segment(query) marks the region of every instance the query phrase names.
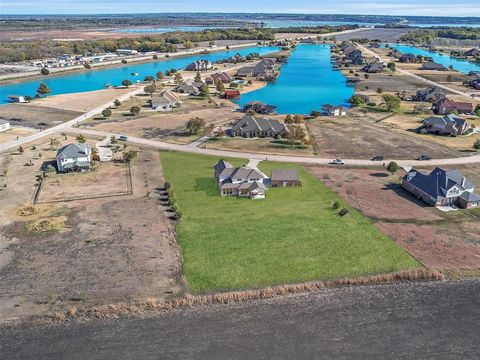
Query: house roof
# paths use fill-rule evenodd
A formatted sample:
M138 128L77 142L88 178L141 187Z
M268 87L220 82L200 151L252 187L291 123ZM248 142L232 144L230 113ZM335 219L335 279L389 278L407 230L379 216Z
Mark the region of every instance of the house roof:
M222 171L228 168L233 168L233 166L225 160L221 159L214 165L214 169L216 174L220 174Z
M76 144L69 144L64 146L57 151L56 158L65 159L76 159L80 157L85 157L89 152L90 146L84 143L80 143Z
M443 65L433 62L429 61L424 63L423 62L422 68L427 69L446 69Z
M453 100L447 98L443 98L435 102L434 104L437 108L441 106L448 106L457 110L459 110L465 112L470 112L473 110L473 106L471 103L463 102L457 102Z
M471 190L473 191L474 186L472 182L466 178L459 172L453 170L449 171L436 167L429 175L413 169L405 175L403 179L432 197L438 199L446 197L448 191L455 186L459 187L462 191Z
M247 114L241 119L236 123L232 126L232 131L242 130L243 131L251 131L258 130L262 131L273 130L276 134L285 131L286 129L285 125L274 119L260 118L252 116Z
M479 202L480 200L480 196L472 192L466 191L459 197L469 203L475 202Z
M299 179L298 175L298 171L295 169L273 169L271 173L271 180L274 181L298 181Z
M168 90L164 92L164 93L157 97L153 97L152 100L152 107L156 107L161 106L173 104L177 102L178 102L178 98L172 91Z
M0 120L0 125L9 124L9 121L4 120Z
M466 121L465 120L455 116L452 114L448 114L448 115L441 117L429 117L424 120L423 121L424 124L432 126L445 126L450 125L454 126L458 128L462 128L464 125Z

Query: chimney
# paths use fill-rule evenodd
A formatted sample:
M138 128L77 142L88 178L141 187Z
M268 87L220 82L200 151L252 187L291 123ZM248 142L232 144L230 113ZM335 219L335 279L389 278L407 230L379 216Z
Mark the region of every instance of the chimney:
M464 190L465 189L466 179L466 177L463 177L461 182L461 186Z

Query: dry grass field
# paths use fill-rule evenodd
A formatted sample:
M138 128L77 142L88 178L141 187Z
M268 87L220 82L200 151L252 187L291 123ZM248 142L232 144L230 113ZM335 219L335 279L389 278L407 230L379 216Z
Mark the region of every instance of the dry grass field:
M36 132L35 131L35 130L29 128L17 127L11 127L10 129L6 131L0 132L0 143L4 143L7 142L30 135Z

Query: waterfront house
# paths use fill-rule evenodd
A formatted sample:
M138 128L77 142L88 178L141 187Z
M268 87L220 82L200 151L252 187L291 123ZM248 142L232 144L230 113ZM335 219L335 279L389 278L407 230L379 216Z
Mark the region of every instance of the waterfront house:
M226 99L239 99L240 97L240 92L237 90L225 90L223 98L224 97Z
M471 80L469 83L469 85L472 89L473 88L477 90L480 90L480 78L476 78L478 79Z
M232 127L230 131L232 136L239 136L247 138L252 138L256 137L265 138L278 138L288 131L287 127L283 124L276 120L272 119L262 118L250 115L245 115L242 119L238 120Z
M445 94L443 90L439 88L434 86L430 86L430 87L425 88L418 91L417 92L415 97L414 98L415 101L431 102L435 102L437 101L445 98Z
M219 81L222 83L226 84L230 83L234 81L234 78L225 72L221 72L219 73L215 73L211 75L205 79L205 82L210 85L217 83Z
M247 66L242 68L238 70L236 76L241 78L246 77L255 77L259 80L270 78L274 76L275 70L275 61L271 59L262 59L260 62L253 66Z
M116 52L118 55L122 55L125 56L138 54L138 52L137 50L129 49L117 49Z
M406 54L402 54L399 59L399 62L404 63L417 63L419 62L417 56L413 54L409 53L404 53Z
M431 61L427 61L422 64L421 70L427 70L442 71L446 71L447 69L446 67L442 65Z
M377 60L375 60L375 61L368 64L362 68L362 72L363 71L367 73L380 73L384 71L385 65L381 62Z
M8 95L8 101L11 103L23 103L27 102L27 101L24 96L12 95Z
M266 177L258 170L243 166L235 168L229 163L224 160L219 160L214 167L214 176L218 187L220 191L221 196L226 196L243 197L253 199L264 199L267 189L264 183Z
M73 143L62 147L57 151L56 158L57 171L60 172L87 171L89 170L92 153L91 147L84 143L73 144Z
M272 169L271 174L270 183L272 188L279 187L294 187L301 186L301 181L299 180L298 171L295 169Z
M159 111L172 111L173 109L174 108L178 106L180 102L178 97L171 91L168 90L164 92L159 96L156 96L152 98L151 105L152 109Z
M346 107L342 106L333 106L329 104L324 104L326 105L322 105L322 111L325 116L346 116L348 113L350 109Z
M0 120L0 132L2 132L10 129L10 122L5 120Z
M446 98L437 101L432 104L432 110L435 114L440 115L446 115L451 113L466 114L471 114L473 111L473 106L471 103L463 102L457 102L453 100Z
M470 57L479 57L480 55L480 49L474 48L472 48L464 53L465 56Z
M442 206L457 206L463 208L476 208L480 206L480 196L474 193L474 187L473 183L460 173L456 171L448 171L437 167L431 173L427 174L414 169L410 170L402 179L402 187L414 195L418 198L435 207Z
M480 71L470 71L468 74L468 76L479 78L480 78Z
M441 117L428 117L422 121L423 125L420 131L440 135L455 136L464 135L470 128L469 124L465 120L458 117L452 114Z
M186 68L187 71L207 71L213 68L213 66L211 62L207 60L199 59L201 60L197 60L188 65Z
M242 110L244 112L252 112L252 111L258 114L268 115L273 114L274 114L276 110L276 106L265 104L259 101L252 101L245 104Z

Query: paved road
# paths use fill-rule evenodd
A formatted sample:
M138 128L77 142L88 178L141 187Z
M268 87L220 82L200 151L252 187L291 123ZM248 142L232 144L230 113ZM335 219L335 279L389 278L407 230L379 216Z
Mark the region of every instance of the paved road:
M180 311L148 318L122 318L106 322L92 321L87 323L13 329L7 330L0 335L3 359L104 359L315 359L479 359L480 352L480 280L459 282L404 284L346 288L326 291L315 294L299 295L276 299L221 306L220 305Z
M429 80L423 77L413 73L406 70L401 69L397 67L395 70L402 74L413 77L416 79L426 83L426 84L435 86L464 97L472 101L478 101L472 98L470 93L466 93L453 88L443 84L440 84L434 81ZM357 43L357 46L366 52L370 54L380 61L386 65L387 63L380 55L365 47Z

